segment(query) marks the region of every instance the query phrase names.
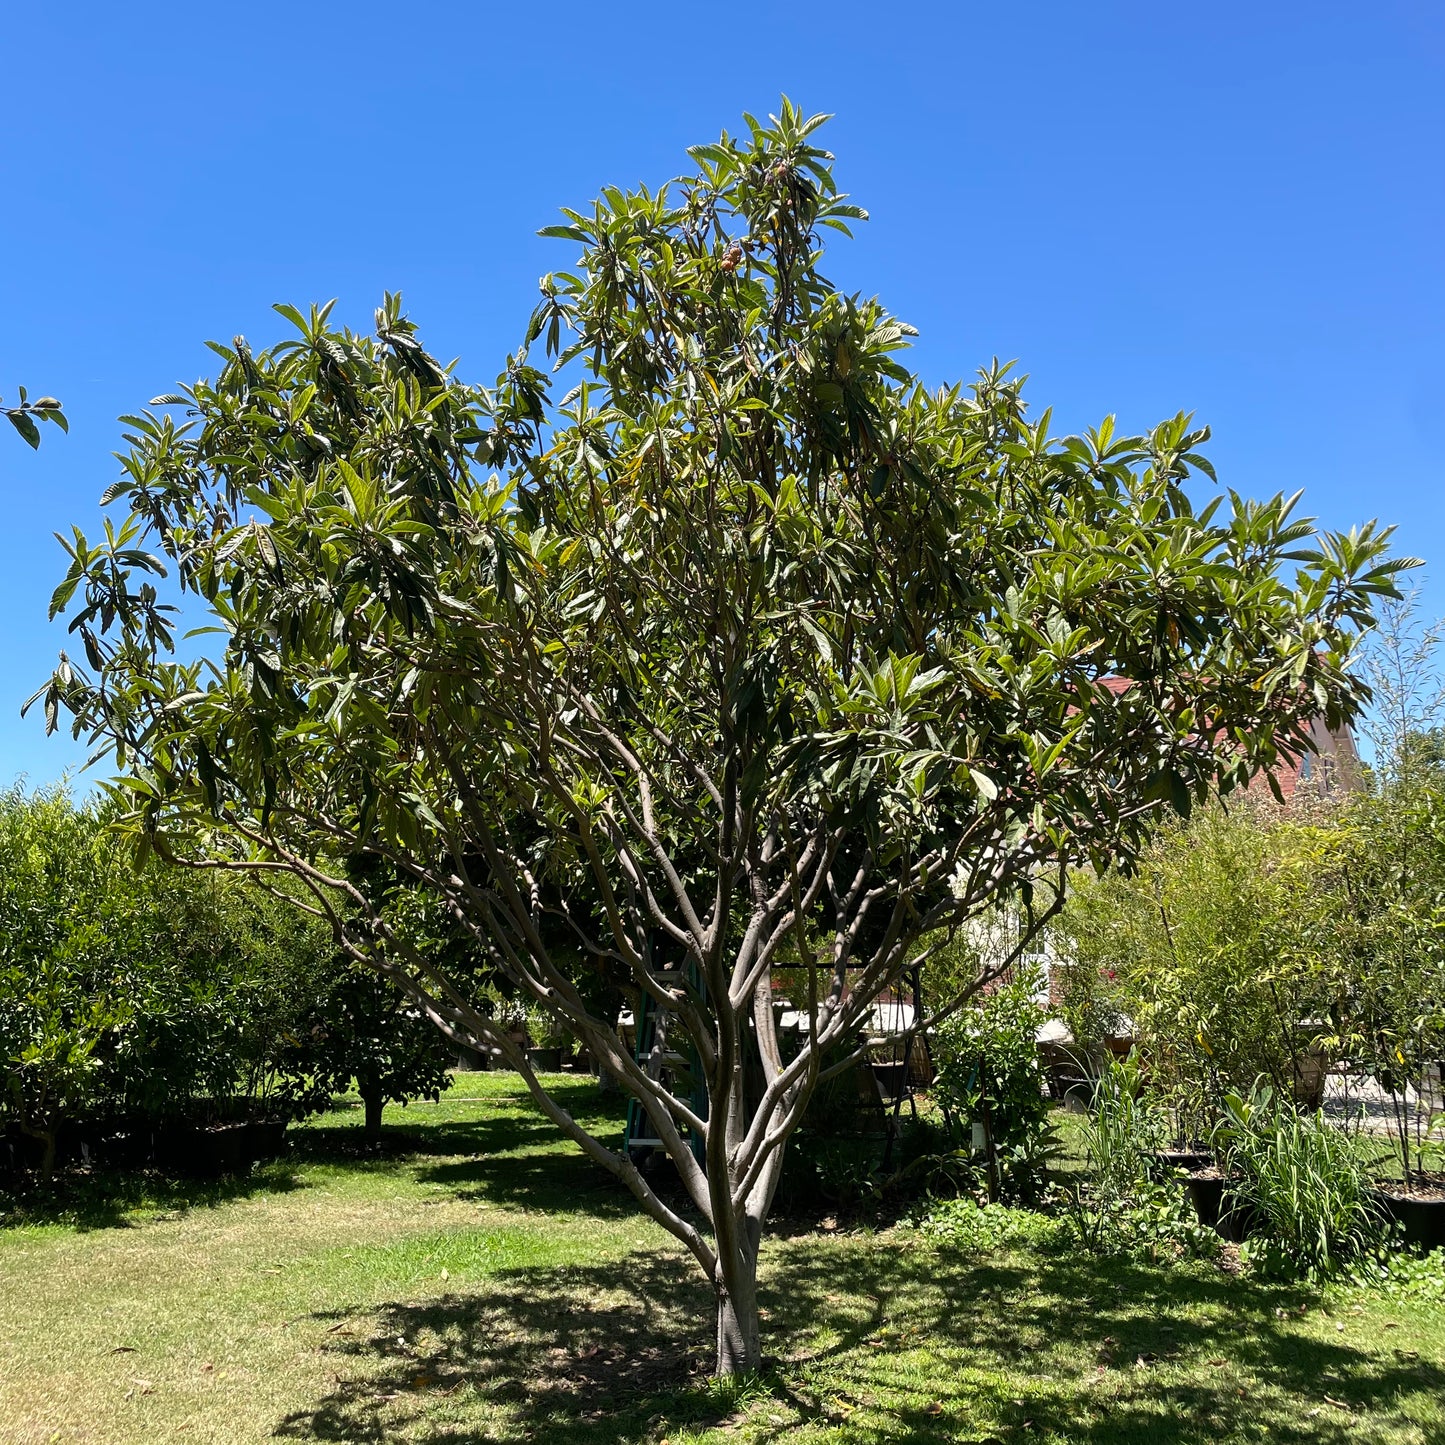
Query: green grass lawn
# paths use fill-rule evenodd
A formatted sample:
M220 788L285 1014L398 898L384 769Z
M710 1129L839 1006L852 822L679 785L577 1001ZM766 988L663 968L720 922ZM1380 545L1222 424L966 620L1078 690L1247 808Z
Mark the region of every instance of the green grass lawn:
M467 1441L616 1442L826 1441L1187 1442L1445 1442L1445 1309L1341 1287L1322 1294L1234 1279L1211 1265L1169 1270L1030 1249L963 1258L906 1229L817 1234L780 1229L765 1258L766 1347L776 1356L763 1379L725 1386L708 1383L710 1299L684 1254L534 1114L509 1075L467 1075L437 1104L387 1111L393 1153L379 1161L359 1154L359 1110L296 1131L293 1156L230 1188L178 1193L125 1181L50 1218L37 1208L0 1228L0 1441L11 1442ZM566 1081L570 1104L599 1127L620 1132L620 1110L583 1082Z

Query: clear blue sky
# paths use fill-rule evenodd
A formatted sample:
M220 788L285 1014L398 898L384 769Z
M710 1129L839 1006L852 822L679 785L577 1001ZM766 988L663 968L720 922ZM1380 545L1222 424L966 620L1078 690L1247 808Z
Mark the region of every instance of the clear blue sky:
M774 105L780 92L838 117L826 131L842 183L874 216L854 243L838 240L830 271L846 287L876 294L922 332L913 360L930 384L966 375L993 355L1017 357L1063 429L1077 429L1112 411L1133 430L1185 407L1213 425L1220 479L1250 494L1306 488L1311 510L1335 526L1375 516L1399 523L1401 547L1438 565L1445 549L1441 424L1445 374L1445 9L1437 0L1336 3L1131 3L663 5L303 4L9 6L0 109L0 396L22 383L65 400L71 435L47 429L40 454L0 436L9 564L0 573L0 779L53 780L83 754L17 714L65 639L44 617L62 557L50 533L97 520L97 497L115 476L116 415L210 369L205 337L274 340L282 326L269 304L339 298L342 318L363 326L384 289L401 289L432 350L461 357L463 374L489 381L521 334L541 272L569 264L569 247L534 236L561 204L586 202L601 184L657 183L683 168L683 149ZM1433 611L1445 610L1445 585L1426 594Z

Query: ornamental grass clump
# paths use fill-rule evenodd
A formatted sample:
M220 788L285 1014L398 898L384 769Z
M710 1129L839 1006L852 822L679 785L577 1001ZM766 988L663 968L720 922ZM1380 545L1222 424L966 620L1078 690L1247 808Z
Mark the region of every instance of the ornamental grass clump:
M1074 1187L1068 1198L1068 1221L1082 1247L1101 1255L1145 1256L1153 1260L1206 1256L1219 1248L1216 1236L1197 1222L1175 1183L1158 1180L1157 1156L1170 1136L1167 1115L1144 1090L1143 1070L1136 1053L1125 1059L1110 1059L1096 1086L1091 1116L1084 1132L1089 1168L1087 1181Z
M1232 1190L1252 1229L1244 1250L1251 1263L1268 1275L1320 1280L1333 1277L1382 1248L1387 1236L1387 1221L1371 1187L1366 1162L1355 1139L1316 1113L1303 1113L1278 1098L1268 1086L1258 1085L1247 1098L1232 1093L1226 1097L1226 1118L1218 1132L1223 1159L1238 1176Z
M1133 1195L1150 1178L1150 1163L1155 1152L1166 1146L1168 1130L1162 1112L1142 1093L1142 1069L1137 1055L1132 1053L1126 1060L1110 1059L1096 1086L1092 1114L1086 1133L1088 1156L1092 1168L1094 1189L1100 1195L1123 1200Z

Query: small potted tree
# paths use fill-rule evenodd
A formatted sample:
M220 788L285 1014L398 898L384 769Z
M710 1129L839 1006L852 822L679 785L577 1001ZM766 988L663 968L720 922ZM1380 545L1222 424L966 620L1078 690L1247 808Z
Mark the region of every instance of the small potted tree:
M1431 1139L1441 1122L1437 1062L1445 1053L1445 950L1442 946L1440 897L1445 890L1445 772L1407 765L1397 759L1380 792L1358 804L1350 820L1347 849L1333 890L1335 902L1332 946L1340 958L1337 1014L1341 1021L1342 1044L1358 1071L1378 1084L1386 1103L1384 1127L1394 1147L1396 1173L1378 1181L1380 1199L1408 1243L1426 1249L1445 1246L1445 1174L1440 1171L1439 1140Z
M990 1202L1035 1202L1046 1184L1047 1166L1057 1149L1036 1036L1047 1014L1036 998L1039 982L1032 972L1021 967L1015 976L975 1000L941 1027L934 1047L937 1071L934 1093L957 1144L969 1152Z
M1364 1037L1367 1068L1388 1098L1387 1126L1400 1171L1399 1178L1380 1181L1379 1192L1385 1208L1399 1226L1404 1241L1426 1251L1445 1246L1445 1174L1439 1167L1439 1143L1432 1157L1431 1136L1441 1119L1437 1060L1445 1048L1445 1010L1427 992L1431 981L1418 976L1416 969L1398 969L1393 976L1377 977L1370 985L1371 1012Z

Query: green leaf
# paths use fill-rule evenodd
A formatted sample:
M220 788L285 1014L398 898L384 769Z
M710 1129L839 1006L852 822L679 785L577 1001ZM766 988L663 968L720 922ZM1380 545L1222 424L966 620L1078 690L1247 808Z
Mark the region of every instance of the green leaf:
M6 414L11 423L25 441L33 448L38 448L40 444L40 435L39 430L32 418L24 412L16 409L8 409Z

